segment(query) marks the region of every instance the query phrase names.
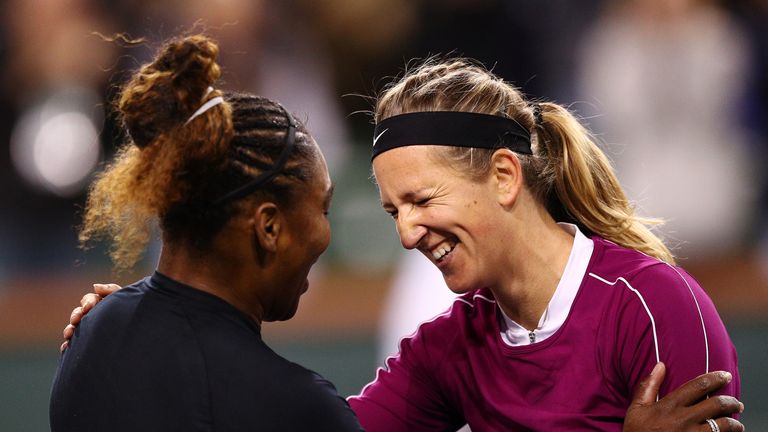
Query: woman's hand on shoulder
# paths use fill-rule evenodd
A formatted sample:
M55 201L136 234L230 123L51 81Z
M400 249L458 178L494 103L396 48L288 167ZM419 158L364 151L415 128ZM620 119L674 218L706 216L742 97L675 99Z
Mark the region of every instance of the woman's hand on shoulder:
M63 333L64 341L60 347L62 353L68 345L69 341L72 337L75 329L84 315L88 313L93 307L105 297L122 288L116 284L93 284L94 292L85 294L80 301L80 306L74 308L70 316L69 324L64 328Z
M641 382L626 415L623 432L644 432L661 431L684 432L692 431L701 432L740 432L745 430L743 424L729 416L742 412L745 406L734 397L720 395L707 398L706 396L726 385L732 378L729 373L720 371L707 373L688 382L657 401L656 398L665 375L665 365L659 362L649 376ZM707 424L710 420L715 422L717 427Z

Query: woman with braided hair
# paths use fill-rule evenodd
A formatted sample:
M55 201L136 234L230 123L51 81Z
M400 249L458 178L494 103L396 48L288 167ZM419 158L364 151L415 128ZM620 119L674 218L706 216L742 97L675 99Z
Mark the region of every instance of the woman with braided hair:
M464 59L429 60L386 89L376 103L372 161L383 208L392 216L403 247L421 251L441 272L448 287L460 295L446 312L421 325L413 336L401 340L399 352L361 393L348 400L368 432L454 430L467 422L475 431L524 430L622 430L635 392L660 361L667 367L660 397L699 375L715 370L728 371L734 378L696 414L675 424L674 430L739 430L740 424L732 418L717 418L717 406L734 402L740 391L735 349L710 299L693 278L675 264L674 256L647 227L656 222L636 216L604 155L575 117L559 104L526 100L518 90L482 67ZM632 423L648 430L670 430Z
M117 105L130 138L109 167L97 178L89 193L80 238L85 243L105 236L113 241L112 256L117 266L124 269L134 264L146 245L153 220L160 223L163 247L155 273L111 296L84 318L61 359L51 393L50 418L52 431L195 431L199 430L340 431L361 430L354 415L332 385L318 375L277 355L261 339L260 326L263 321L287 320L295 314L300 296L308 289L307 273L329 242L330 232L327 214L333 189L323 155L303 124L274 101L247 94L225 94L211 87L220 75L217 45L205 36L192 36L168 42L151 64L144 65L123 88Z

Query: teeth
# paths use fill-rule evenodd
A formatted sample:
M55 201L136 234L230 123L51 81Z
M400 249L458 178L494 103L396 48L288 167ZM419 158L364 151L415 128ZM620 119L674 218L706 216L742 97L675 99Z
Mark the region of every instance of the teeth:
M447 245L443 246L441 246L436 249L432 252L432 254L435 260L439 260L441 259L453 249L453 246Z

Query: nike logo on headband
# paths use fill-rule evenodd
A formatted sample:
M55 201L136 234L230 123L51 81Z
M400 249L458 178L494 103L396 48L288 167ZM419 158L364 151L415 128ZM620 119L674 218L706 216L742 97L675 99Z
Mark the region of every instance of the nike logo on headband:
M374 137L373 144L373 146L375 146L380 137L389 130L388 128L384 130L378 134L380 135Z

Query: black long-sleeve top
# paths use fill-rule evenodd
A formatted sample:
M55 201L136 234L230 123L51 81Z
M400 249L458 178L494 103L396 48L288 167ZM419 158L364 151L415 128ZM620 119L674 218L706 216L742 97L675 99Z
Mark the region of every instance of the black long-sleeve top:
M156 271L154 274L107 297L84 317L60 360L53 385L50 404L50 421L52 431L310 431L362 431L354 414L332 384L315 373L276 354L262 341L259 325L222 299L172 280Z

